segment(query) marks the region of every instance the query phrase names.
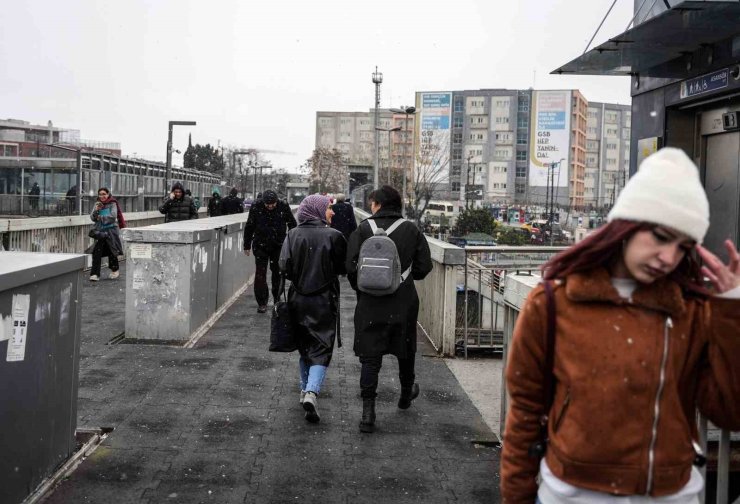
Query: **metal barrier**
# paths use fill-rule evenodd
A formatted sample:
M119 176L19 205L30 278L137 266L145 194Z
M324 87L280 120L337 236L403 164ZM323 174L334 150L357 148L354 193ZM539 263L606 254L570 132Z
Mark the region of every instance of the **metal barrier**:
M707 494L716 496L712 502L719 504L729 504L731 448L731 441L740 440L740 434L718 429L710 424L697 413L699 422L700 443L709 460L708 465L700 469L706 482L705 490L699 498L702 503L707 502ZM534 274L509 274L505 281L503 296L504 323L503 330L503 359L506 364L508 357L508 351L517 319L529 293L540 282L540 277ZM509 400L506 388L505 373L506 366L504 366L502 382L500 425L500 438L504 439L504 427ZM710 487L711 480L707 480L706 467L716 468L716 483ZM738 504L739 499L734 502Z
M462 294L462 300L458 300L455 315L455 345L461 348L466 359L469 349L490 349L503 352L504 342L504 282L507 274L513 273L538 271L541 266L554 255L562 251L567 247L528 246L469 246L464 249L466 260L457 272L458 294Z
M81 323L82 275L84 256L74 255L5 252L0 267L0 399L0 427L3 455L0 459L0 503L19 503L77 449L75 437L77 422L77 393Z
M246 289L254 275L255 265L253 258L243 254L242 245L248 212L211 218L174 222L141 228L125 229L122 234L129 247L126 287L126 337L135 340L156 340L186 342L186 346L192 346Z

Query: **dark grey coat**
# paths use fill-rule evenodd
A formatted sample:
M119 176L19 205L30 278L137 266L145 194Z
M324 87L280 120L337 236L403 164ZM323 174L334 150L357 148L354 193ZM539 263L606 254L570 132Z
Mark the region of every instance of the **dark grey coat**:
M194 219L198 219L198 212L192 199L185 194L182 198L178 199L165 198L164 202L159 209L160 213L165 214L165 222L173 222Z
M328 366L331 360L334 342L339 325L338 310L339 283L338 276L345 273L346 241L340 232L329 227L321 221L315 220L303 223L290 230L282 246L279 263L281 271L292 284L289 291L288 298L292 322L298 337L298 348L301 355L308 360L309 365L321 365Z
M425 237L413 223L406 222L390 235L398 250L402 272L413 263L410 277L401 284L396 292L388 296L376 297L358 291L354 320L355 330L354 351L357 356L375 356L392 354L400 358L408 358L416 353L416 327L419 305L419 301L413 280L422 280L432 269L430 251ZM348 246L346 267L349 281L353 289L357 290L357 264L361 246L366 239L373 235L367 220L362 222L350 238ZM382 209L369 218L375 220L379 228L386 229L402 216L399 211Z

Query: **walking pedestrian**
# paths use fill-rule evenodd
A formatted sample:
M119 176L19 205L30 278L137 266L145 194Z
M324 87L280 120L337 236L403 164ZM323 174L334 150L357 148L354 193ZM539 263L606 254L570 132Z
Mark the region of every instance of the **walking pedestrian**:
M269 263L271 272L272 294L275 301L277 299L280 283L280 276L279 261L281 249L286 236L286 229L296 228L296 221L289 206L284 202L279 201L276 193L270 189L264 192L263 199L254 204L250 209L244 233L244 254L249 255L254 250L255 263L256 267L254 290L255 297L258 305L258 313L266 313L270 294L267 284L267 268Z
M219 192L215 191L212 193L212 197L208 203L207 212L208 217L214 217L222 215L222 200Z
M232 188L228 196L224 198L221 204L222 210L222 215L227 215L239 213L243 213L244 211L243 200L237 196L238 192L236 188Z
M98 197L90 217L94 224L90 234L96 241L86 252L91 253L93 257L90 281L100 281L102 257L108 256L108 265L111 271L109 279L117 279L119 275L119 268L118 255L124 255L119 230L126 227L124 216L119 204L106 187L98 189Z
M722 429L740 430L740 255L729 239L725 244L730 263L725 264L701 245L709 226L709 206L696 166L681 149L665 148L647 158L621 192L608 217L608 225L556 257L543 267L544 281L531 292L516 323L505 375L510 398L501 463L501 489L505 503L587 503L697 503L705 482L693 462L699 461L696 410ZM712 287L705 287L702 276L709 278Z
M332 228L339 230L344 236L346 240L348 240L353 231L357 228L356 220L353 207L346 200L345 194L336 194L336 199L335 203L332 207L334 214L331 224Z
M29 191L29 198L31 209L38 210L39 204L40 194L41 192L39 184L35 181Z
M348 244L347 265L348 278L353 289L357 290L357 302L354 317L355 335L354 350L362 365L360 384L363 409L360 431L368 433L373 432L375 427L375 402L379 373L384 355L391 354L398 358L401 393L398 403L398 408L407 409L419 393L419 387L415 380L416 330L419 302L414 281L423 279L432 269L430 251L425 237L413 223L403 220L401 212L401 197L397 190L387 185L372 192L369 196L372 216L362 222L351 236ZM358 260L363 243L374 234L370 221L378 228L386 230L399 221L400 226L388 236L395 245L400 261L401 271L411 270L394 293L382 296L374 296L358 290Z
M317 399L333 354L334 341L339 335L339 285L338 276L345 274L346 241L340 232L330 227L333 214L329 197L316 194L304 198L298 210L298 226L289 231L280 254L280 269L291 283L288 296L289 309L299 351L300 393L300 402L305 411L305 419L313 424L320 421L317 405Z
M162 204L159 209L160 213L165 214L165 222L173 222L194 219L198 218L197 210L191 198L185 194L183 186L180 182L175 182L169 195Z

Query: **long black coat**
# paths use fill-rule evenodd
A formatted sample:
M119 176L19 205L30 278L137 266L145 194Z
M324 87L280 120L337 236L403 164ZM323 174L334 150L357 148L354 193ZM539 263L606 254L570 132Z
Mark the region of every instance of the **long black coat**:
M312 220L301 224L289 232L281 250L279 263L281 271L292 284L289 291L288 299L293 326L298 338L298 348L301 355L307 360L309 365L329 365L332 356L334 341L339 327L338 308L339 287L338 276L345 273L346 242L342 234L318 220Z
M286 229L292 229L297 225L289 205L285 202L279 201L273 210L268 210L263 201L259 201L251 206L245 227L243 249L248 250L253 249L255 256L265 257L280 250L286 235Z
M208 207L208 216L211 217L222 216L222 200L220 196L214 196L209 200Z
M173 222L194 219L198 218L197 210L193 201L189 196L185 195L179 199L172 199L167 197L159 209L160 213L165 214L165 222Z
M222 199L221 204L221 209L222 215L227 215L239 213L243 213L244 211L243 200L237 196L230 195Z
M413 263L411 274L395 293L386 296L376 297L357 291L358 296L354 319L355 330L354 351L357 356L375 356L392 354L400 358L408 358L416 353L416 327L419 305L419 301L413 280L422 280L432 269L430 251L425 237L416 226L409 222L402 225L390 235L398 250L402 272ZM353 289L357 290L357 264L361 246L366 239L372 236L372 231L367 221L363 221L351 236L348 245L346 266L349 280ZM382 209L369 218L375 220L379 228L386 229L402 216L399 211Z

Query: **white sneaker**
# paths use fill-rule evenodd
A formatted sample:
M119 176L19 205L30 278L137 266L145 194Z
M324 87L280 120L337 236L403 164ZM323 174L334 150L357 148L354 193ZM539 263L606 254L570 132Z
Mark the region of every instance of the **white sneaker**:
M300 397L299 404L303 405L305 399L306 393L306 392L302 390L300 393Z
M119 271L114 271L110 273L109 278L112 279L118 279L120 275Z
M306 393L303 404L303 408L306 412L305 414L305 418L308 422L313 423L318 423L320 420L320 418L317 407L317 397L315 393L310 391Z
M91 275L90 277L90 281L95 282L99 281L99 276L97 275Z

